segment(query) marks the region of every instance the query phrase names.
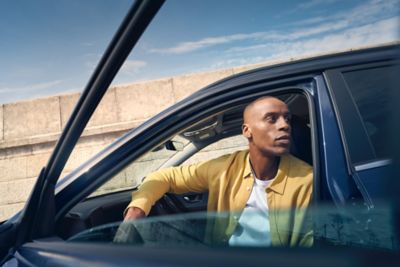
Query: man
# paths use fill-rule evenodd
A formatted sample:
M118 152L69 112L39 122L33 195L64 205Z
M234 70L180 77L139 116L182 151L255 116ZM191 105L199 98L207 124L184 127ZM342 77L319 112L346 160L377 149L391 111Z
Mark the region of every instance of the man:
M167 192L179 193L209 191L208 211L225 212L223 211L239 212L240 215L214 221L207 229L207 240L214 243L227 243L231 245L262 244L270 244L276 246L288 245L293 246L301 245L306 246L312 245L312 231L305 219L305 212L311 200L312 188L312 167L289 154L291 127L290 122L291 116L287 105L276 97L266 96L258 99L249 104L244 110L242 131L249 143L249 150L241 151L212 160L194 165L177 167L161 170L149 175L144 181L137 191L132 194L132 201L128 206L125 212L125 220L137 219L146 216L156 201ZM257 219L252 219L250 215L254 214L253 210L261 211ZM254 228L259 229L257 233L251 233ZM245 239L244 243L240 242Z

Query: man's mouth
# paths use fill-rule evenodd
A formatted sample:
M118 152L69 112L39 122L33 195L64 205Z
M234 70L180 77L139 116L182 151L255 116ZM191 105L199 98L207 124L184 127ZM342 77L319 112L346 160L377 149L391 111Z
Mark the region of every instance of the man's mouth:
M279 143L277 144L289 145L290 143L290 136L288 135L284 135L277 137L275 140L275 142Z

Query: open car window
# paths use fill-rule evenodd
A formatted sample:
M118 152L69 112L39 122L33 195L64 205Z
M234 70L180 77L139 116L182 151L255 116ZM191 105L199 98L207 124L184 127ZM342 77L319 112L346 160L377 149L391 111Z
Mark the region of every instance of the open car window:
M220 156L231 153L235 151L247 148L246 143L247 141L241 136L236 136L223 139L212 144L201 150L194 144L180 135L177 135L170 140L149 152L144 155L130 164L123 170L113 177L106 183L92 193L90 197L129 189L137 188L145 177L149 174L159 169L179 165L180 162L184 161L182 165L194 164Z
M137 188L145 177L149 174L160 169L174 166L194 164L238 151L248 149L248 142L241 132L243 110L245 105L236 107L232 107L223 112L216 114L188 127L165 142L154 148L130 164L90 195L95 196L130 189ZM298 94L281 95L281 98L287 101L293 111L294 123L295 123L294 138L302 137L292 147L292 153L311 164L311 131L309 123L308 105L305 96Z
M184 247L188 248L199 247L262 247L266 248L271 246L270 242L266 242L262 239L248 239L239 244L235 244L231 241L227 243L222 240L210 239L207 235L207 224L212 224L219 220L225 220L239 216L241 213L231 213L199 212L160 216L133 221L112 223L96 227L69 237L68 242L101 243L112 243L116 245L163 248L174 247ZM312 218L319 218L319 224L314 229L314 238L315 242L319 241L326 246L337 247L355 247L373 250L386 251L396 251L397 247L395 242L396 226L389 206L381 207L367 213L357 207L348 207L340 209L330 205L323 205L318 207L314 207L307 211L308 215L307 223L311 223ZM252 226L249 235L259 235L259 228ZM290 209L279 209L280 213L288 215L294 211ZM252 219L257 218L260 214L255 210L251 215ZM300 230L291 234L307 235L305 231ZM369 216L370 220L362 221L358 219Z
M229 106L223 111L203 119L193 125L187 125L182 131L158 145L153 147L147 152L129 164L97 189L84 201L79 204L68 213L60 227L61 235L67 238L84 230L108 223L122 220L124 210L131 199L131 190L136 190L146 176L157 170L169 167L195 164L235 152L248 149L248 141L241 133L241 127L243 122L242 115L245 104L241 104L237 106ZM311 129L307 99L304 94L283 94L277 96L288 104L292 111L293 133L292 154L312 165L311 144ZM207 192L197 193L189 193L180 195L167 194L154 205L150 213L150 217L169 214L205 211L207 206Z
M1 77L0 88L0 157L1 179L0 221L4 221L24 207L25 203L42 168L46 165L78 99L101 56L130 7L135 2L130 0L113 3L106 1L86 1L82 4L75 1L52 1L44 0L35 2L6 1L1 3L0 12L1 37L0 66Z

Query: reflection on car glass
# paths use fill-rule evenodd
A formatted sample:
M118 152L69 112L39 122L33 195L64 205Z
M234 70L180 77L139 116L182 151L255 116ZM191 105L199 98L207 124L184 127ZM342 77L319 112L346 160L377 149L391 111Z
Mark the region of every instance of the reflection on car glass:
M197 246L206 247L220 246L229 247L229 242L210 242L206 238L207 229L218 220L227 220L237 218L241 213L233 213L199 212L192 213L150 217L138 220L125 222L119 222L96 227L80 233L68 239L69 242L112 242L116 244L122 244L136 246L163 247L186 246L193 247ZM318 217L318 223L314 228L314 239L320 242L334 246L348 246L387 250L396 250L397 246L395 242L395 226L391 212L392 206L382 205L378 208L367 210L363 205L339 208L328 205L311 209L308 218L309 222ZM294 210L288 209L280 209L278 213L289 214ZM251 244L251 246L270 247L261 241L257 244Z

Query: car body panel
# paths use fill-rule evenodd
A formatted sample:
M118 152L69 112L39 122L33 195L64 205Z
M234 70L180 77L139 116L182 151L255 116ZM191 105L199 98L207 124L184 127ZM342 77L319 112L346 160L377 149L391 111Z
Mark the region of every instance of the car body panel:
M119 246L104 244L74 244L70 243L41 241L27 244L22 248L17 257L29 263L25 266L142 266L188 266L188 262L192 266L263 266L266 262L273 266L298 266L299 262L308 266L349 266L375 266L381 264L381 260L385 259L385 266L396 266L398 259L396 255L382 251L371 251L367 253L363 250L343 248L335 248L335 252L327 248L321 248L313 250L301 249L277 248L264 249L260 248L215 248L211 249L205 248L190 249L181 247L168 249L131 247L127 246ZM91 255L96 254L95 260Z

